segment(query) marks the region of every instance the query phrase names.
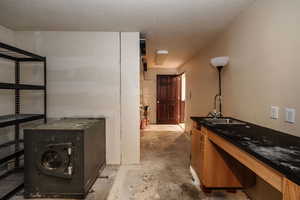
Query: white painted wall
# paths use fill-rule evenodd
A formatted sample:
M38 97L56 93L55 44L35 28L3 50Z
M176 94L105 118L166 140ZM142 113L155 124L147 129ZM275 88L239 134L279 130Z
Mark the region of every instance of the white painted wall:
M140 160L140 135L139 124L140 118L139 114L140 96L140 65L139 54L140 56L139 47L139 33L127 33L121 33L121 132L122 154L122 158L123 164L138 164Z
M139 99L139 33L123 33L122 41L120 32L52 32L48 31L42 32L15 32L0 26L0 41L11 44L47 57L48 97L48 117L54 118L80 116L87 117L106 117L107 151L107 164L119 164L121 163L130 164L139 162L139 117L138 113ZM34 92L29 94L23 93L23 112L41 112L43 107L40 94ZM33 67L23 66L23 73L21 79L27 83L41 83L42 71L38 64L33 64ZM2 103L0 101L1 114L7 114L13 112L13 103L11 109L7 109L8 102L13 102L13 95L7 94ZM1 80L14 82L8 79L7 73L13 73L13 66L9 66L10 71L1 74ZM123 132L121 132L121 103L124 103L122 116L123 120L122 127ZM121 47L122 46L123 60L122 64L120 63L121 55ZM121 76L121 66L124 72ZM121 143L121 138L125 140ZM123 158L121 161L121 154Z
M14 31L11 30L0 25L0 41L4 43L13 44L11 45L15 44L15 38Z
M120 48L119 33L115 32L21 32L17 32L16 36L19 46L35 52L39 54L47 57L48 93L48 117L54 118L78 116L99 117L106 117L107 149L107 163L112 164L117 164L121 163L120 156L120 66L119 62L120 58Z

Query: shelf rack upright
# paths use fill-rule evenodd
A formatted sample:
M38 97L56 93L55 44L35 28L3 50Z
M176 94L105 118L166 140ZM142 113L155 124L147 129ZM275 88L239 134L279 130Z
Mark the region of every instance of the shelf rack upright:
M15 133L14 140L4 143L0 145L0 151L2 149L14 147L14 152L4 156L5 157L0 157L0 165L4 164L14 159L15 163L15 168L4 173L0 175L0 199L2 200L7 199L11 197L23 187L24 183L22 178L9 188L7 185L7 180L10 181L16 177L16 174L20 175L22 173L22 169L20 168L19 159L24 153L24 149L19 145L24 141L20 139L20 124L23 123L43 119L45 124L47 121L47 75L46 70L47 66L46 62L46 58L35 54L0 42L0 58L8 59L15 62L15 83L6 83L0 82L0 89L9 90L14 90L15 98L15 113L8 115L0 115L0 128L11 126L15 126ZM24 114L20 113L20 90L40 90L44 91L44 97L43 99L44 103L43 114ZM20 84L20 64L23 62L42 62L44 71L44 81L43 85L36 85ZM17 180L19 178L15 178Z

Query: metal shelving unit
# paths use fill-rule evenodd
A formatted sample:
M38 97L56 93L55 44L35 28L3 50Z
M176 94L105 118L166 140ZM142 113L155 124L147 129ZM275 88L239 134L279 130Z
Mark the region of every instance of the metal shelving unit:
M0 165L2 165L13 160L15 164L15 169L6 172L0 175L0 199L2 200L10 198L12 196L22 188L24 184L23 181L23 171L19 164L20 158L24 153L23 145L23 140L20 139L20 124L23 123L41 119L43 119L45 124L47 121L47 92L46 87L47 83L46 64L46 58L12 46L5 44L0 42L0 58L8 59L15 63L15 83L6 83L0 82L0 89L5 90L15 90L15 113L10 115L0 115L0 128L11 126L15 126L15 133L14 140L4 143L0 145L0 151L4 151L6 149L14 149L8 154L0 157ZM44 114L20 114L20 90L40 90L44 91ZM44 70L44 85L36 85L20 84L20 64L23 62L42 62Z

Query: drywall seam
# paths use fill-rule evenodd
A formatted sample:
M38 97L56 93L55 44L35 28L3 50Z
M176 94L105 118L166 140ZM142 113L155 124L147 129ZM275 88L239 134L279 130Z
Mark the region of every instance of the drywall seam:
M119 100L120 106L120 121L119 119L120 125L120 143L121 147L120 145L121 150L120 155L120 161L121 165L123 161L122 157L123 159L122 142L122 135L123 131L122 122L122 56L121 58L122 54L122 45L121 36L121 32L119 32L119 64L120 72L119 76L120 82L120 92L119 96L120 96Z

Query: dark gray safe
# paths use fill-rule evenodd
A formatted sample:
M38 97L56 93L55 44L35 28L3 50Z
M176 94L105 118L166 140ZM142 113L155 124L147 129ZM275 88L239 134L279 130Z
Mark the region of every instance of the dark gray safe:
M25 165L24 190L24 197L27 198L84 198L99 175L99 170L103 169L106 160L105 119L91 119L68 118L45 124L29 129L24 130Z

